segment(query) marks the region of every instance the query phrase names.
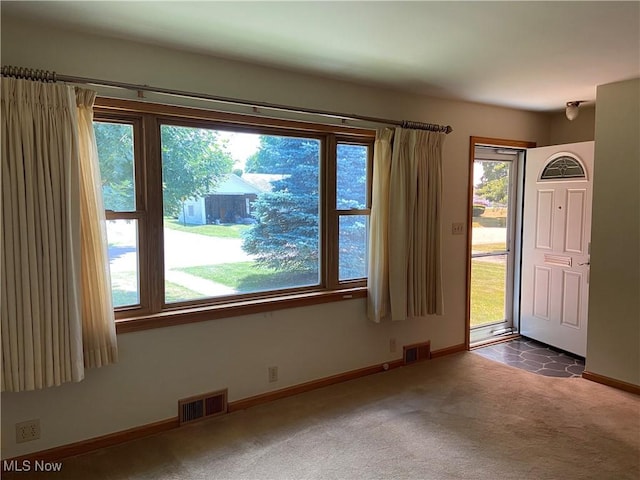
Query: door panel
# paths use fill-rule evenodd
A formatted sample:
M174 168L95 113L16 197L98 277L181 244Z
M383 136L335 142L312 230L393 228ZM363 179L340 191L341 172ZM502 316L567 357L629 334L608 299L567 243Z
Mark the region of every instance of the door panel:
M584 253L584 221L586 213L586 189L567 189L566 225L565 240L565 251L568 252L580 254Z
M591 222L591 192L593 169L593 141L574 144L528 149L526 166L523 223L521 314L521 334L582 356L586 355L586 332L587 324L589 249Z
M551 270L548 268L539 266L535 266L534 293L534 309L533 314L538 318L545 320L549 320L551 289L550 291L551 281Z
M564 278L563 287L563 305L561 321L562 324L578 328L580 328L580 305L582 296L581 293L581 286L583 282L582 276L580 273L563 271Z
M536 248L541 249L551 249L553 224L552 225L553 212L552 208L554 200L554 191L544 191L543 190L536 192L538 193L538 197L536 213Z

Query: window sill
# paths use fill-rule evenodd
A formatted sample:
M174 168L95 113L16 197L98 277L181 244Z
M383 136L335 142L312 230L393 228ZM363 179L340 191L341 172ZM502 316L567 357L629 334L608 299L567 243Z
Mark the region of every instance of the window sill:
M359 298L367 298L367 287L356 287L337 290L314 292L308 292L283 296L242 301L221 305L185 308L177 310L120 319L116 319L116 332L120 334L158 328L174 326L192 323L279 310Z

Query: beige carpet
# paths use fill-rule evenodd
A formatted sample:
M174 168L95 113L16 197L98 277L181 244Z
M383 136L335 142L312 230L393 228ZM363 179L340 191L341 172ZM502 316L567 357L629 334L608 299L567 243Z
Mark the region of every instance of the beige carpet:
M519 479L633 479L640 479L640 397L579 378L548 378L500 364L471 353L462 353L324 388L125 444L65 460L61 474L49 474L48 478L89 479ZM19 479L36 478L29 475L15 475Z

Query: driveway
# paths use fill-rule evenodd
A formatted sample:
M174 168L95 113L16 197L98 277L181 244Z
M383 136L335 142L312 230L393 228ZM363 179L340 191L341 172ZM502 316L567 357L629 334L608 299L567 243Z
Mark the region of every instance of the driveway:
M234 238L219 238L164 228L165 271L166 280L176 284L207 297L232 294L234 290L227 286L180 271L179 268L250 261L254 258L242 250L242 239ZM120 245L109 249L112 284L126 290L135 289L135 279L137 268L137 258L135 244L135 229L124 230L117 232Z
M225 263L232 263L252 260L252 257L242 250L242 239L232 238L221 238L213 237L164 228L165 269L169 269Z

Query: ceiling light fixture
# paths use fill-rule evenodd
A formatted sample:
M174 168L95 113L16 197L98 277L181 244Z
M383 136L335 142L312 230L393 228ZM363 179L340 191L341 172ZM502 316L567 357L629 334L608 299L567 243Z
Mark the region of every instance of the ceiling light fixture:
M566 117L571 121L578 117L579 111L579 105L583 102L579 101L572 101L566 103Z

